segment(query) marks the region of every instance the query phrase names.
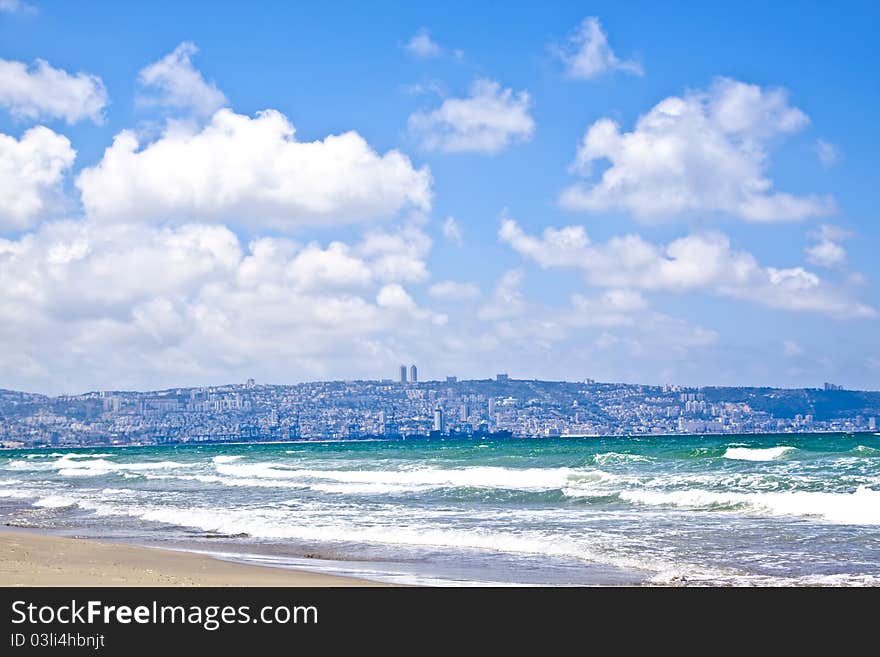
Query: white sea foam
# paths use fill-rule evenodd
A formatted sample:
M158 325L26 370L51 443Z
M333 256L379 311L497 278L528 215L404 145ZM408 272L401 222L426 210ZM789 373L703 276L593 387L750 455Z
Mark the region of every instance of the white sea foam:
M76 506L78 503L78 499L71 496L58 494L56 495L51 495L41 498L32 504L34 506L44 508L64 508Z
M777 460L796 452L797 448L789 446L775 446L777 447L761 448L729 447L723 456L727 459L753 461L768 461Z
M13 488L2 488L0 491L0 498L27 499L35 496L31 491Z
M104 459L99 459L84 461L63 462L64 458L55 464L60 475L65 476L84 477L99 476L111 473L142 472L147 471L172 469L189 467L185 464L171 461L133 463L121 463L108 461Z
M860 485L853 493L839 493L800 491L760 493L724 493L696 489L673 491L641 490L624 490L619 492L619 497L625 501L654 506L668 506L710 510L717 509L743 509L756 513L779 516L792 516L815 517L839 524L868 525L880 525L880 491Z
M601 466L614 464L631 463L637 462L642 463L647 463L653 460L649 457L643 455L623 453L611 452L595 454L593 460L595 464Z
M253 464L216 464L216 469L219 474L231 477L250 479L268 479L277 481L294 480L312 482L325 486L329 482L366 485L362 490L371 490L380 494L385 486L397 491L407 488L415 490L430 488L489 488L534 491L561 489L585 481L613 478L611 474L595 470L586 470L574 468L537 468L519 469L490 466L479 466L453 469L423 468L408 470L340 470L294 469L275 463L257 463Z
M322 542L485 550L496 552L567 557L626 568L651 571L669 565L646 558L627 557L611 551L596 550L590 543L563 538L549 531L511 529L467 528L440 526L418 519L419 525L402 524L399 518L390 519L380 515L365 519L362 514L353 514L344 519L321 514L305 521L301 513L272 509L250 510L131 506L88 500L76 500L59 496L45 499L45 505L67 506L74 502L101 515L126 515L147 521L192 528L222 534L245 533L254 538Z
M212 462L216 464L220 464L233 462L239 460L244 457L240 455L220 455L213 457Z

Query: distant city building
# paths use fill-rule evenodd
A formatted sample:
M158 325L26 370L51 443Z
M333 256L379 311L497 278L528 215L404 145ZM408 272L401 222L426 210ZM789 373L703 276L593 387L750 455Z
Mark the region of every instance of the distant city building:
M418 372L417 368L415 364L410 365L410 380L413 384L418 382Z
M457 380L457 376L447 376L446 378L446 382L449 383L457 383L458 379Z
M338 439L384 435L390 438L477 434L481 431L527 437L566 435L652 435L676 433L876 432L880 410L880 391L861 391L832 414L813 411L832 401L822 387L796 390L736 387L703 389L605 383L589 386L581 382L481 379L466 381L422 381L411 386L379 381L318 381L293 385L262 385L248 388L245 383L158 391L104 391L54 397L0 389L0 444L25 446L132 445L257 441ZM409 382L409 364L403 369Z
M407 381L407 369L406 365L401 365L400 368L400 383L406 383Z
M500 373L496 375L496 381L501 382L508 381L509 379L509 375L505 373Z
M246 382L245 387L250 389L255 387L255 379L253 378L248 378Z
M839 391L844 389L842 385L837 385L832 383L826 382L824 384L824 390L829 391Z

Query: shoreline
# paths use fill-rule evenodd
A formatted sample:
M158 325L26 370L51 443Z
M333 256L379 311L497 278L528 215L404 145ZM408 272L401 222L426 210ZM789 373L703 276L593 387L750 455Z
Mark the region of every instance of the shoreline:
M224 560L209 555L166 548L137 546L98 540L74 538L0 527L0 587L80 587L84 586L113 587L131 586L140 587L239 587L262 586L299 587L341 587L388 586L381 582L292 568L256 565Z
M408 442L406 441L436 442L448 439L475 440L487 440L483 438L470 438L466 436L446 436L441 438L355 438L327 439L323 438L268 441L191 441L167 443L91 444L63 445L49 445L10 447L0 444L0 452L9 451L76 450L204 446L208 447L227 446L272 445L335 443ZM498 439L499 441L514 440L553 440L653 438L716 438L728 436L750 436L760 437L767 436L794 437L835 435L858 436L866 435L880 437L880 433L869 429L852 431L821 430L790 432L769 432L715 433L711 432L691 433L645 433L623 434L567 434L556 436L535 435L531 436L516 436Z

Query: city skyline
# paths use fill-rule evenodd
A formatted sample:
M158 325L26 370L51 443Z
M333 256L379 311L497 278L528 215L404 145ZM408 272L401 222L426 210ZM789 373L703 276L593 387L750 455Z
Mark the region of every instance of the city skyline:
M403 382L390 379L367 381L327 381L285 385L262 385L253 380L230 385L150 391L99 391L53 398L0 389L0 447L28 446L137 445L382 438L516 438L657 435L875 432L880 414L880 392L848 391L828 382L821 388L801 390L746 388L693 388L673 385L657 386L618 383L515 380L502 373L491 379Z
M813 2L732 7L695 3L676 5L558 2L551 6L462 3L440 8L387 2L297 6L271 3L249 12L234 3L214 2L211 21L199 5L167 2L135 5L34 0L0 7L0 387L53 394L102 389L159 389L255 379L278 383L365 378L416 362L418 379L506 372L514 379L636 381L652 384L805 387L830 382L851 389L876 389L880 380L880 247L877 108L880 96L869 62L877 60L877 3L848 2L846 11Z

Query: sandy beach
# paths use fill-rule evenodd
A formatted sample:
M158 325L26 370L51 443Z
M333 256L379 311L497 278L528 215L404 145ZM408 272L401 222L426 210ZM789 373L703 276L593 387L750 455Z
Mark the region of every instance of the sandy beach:
M140 547L90 540L14 531L0 531L0 586L282 586L291 587L312 586L323 587L382 586L366 580L298 570L267 567L227 562L204 555L154 548Z

